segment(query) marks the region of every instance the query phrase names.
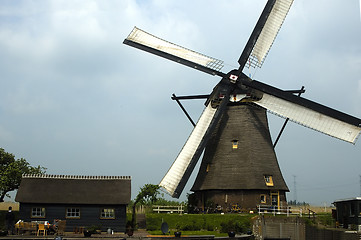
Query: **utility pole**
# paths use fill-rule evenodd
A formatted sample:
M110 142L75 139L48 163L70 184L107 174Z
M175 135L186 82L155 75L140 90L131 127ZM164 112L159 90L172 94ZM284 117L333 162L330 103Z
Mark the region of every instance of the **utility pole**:
M294 199L296 205L297 203L297 197L296 182L296 175L293 175L294 179ZM360 182L361 180L361 174L360 176ZM361 191L361 188L360 189Z
M361 175L359 175L360 179L359 182L360 180L360 197L361 195ZM360 1L361 3L361 0Z

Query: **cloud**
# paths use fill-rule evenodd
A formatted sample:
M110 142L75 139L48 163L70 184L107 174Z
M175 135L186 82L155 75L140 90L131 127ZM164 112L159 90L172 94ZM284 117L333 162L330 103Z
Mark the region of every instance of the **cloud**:
M237 61L266 1L164 1L160 0L144 1L127 0L121 1L66 1L56 0L39 3L35 1L7 1L0 3L0 116L0 145L8 151L25 158L33 164L46 166L50 173L59 174L132 175L134 195L138 187L151 180L156 183L162 178L190 133L192 127L175 102L170 100L171 95L208 94L220 79L121 44L135 25L167 40L226 62L225 72L237 66ZM262 69L257 70L256 79L284 89L293 89L306 85L306 97L357 116L361 116L360 44L361 40L359 12L354 2L347 4L339 0L308 1L295 1ZM305 176L303 184L317 184L318 179L331 179L330 183L337 179L327 173L330 166L338 166L340 159L348 159L342 170L358 177L355 160L360 154L359 146L349 146L294 124L289 124L276 149L279 161L287 182L292 185L293 175L297 175L300 180ZM201 100L182 102L196 121L204 106ZM284 121L270 117L272 135L276 134ZM313 201L314 194L308 195L300 196L306 201ZM326 199L341 196L336 193Z

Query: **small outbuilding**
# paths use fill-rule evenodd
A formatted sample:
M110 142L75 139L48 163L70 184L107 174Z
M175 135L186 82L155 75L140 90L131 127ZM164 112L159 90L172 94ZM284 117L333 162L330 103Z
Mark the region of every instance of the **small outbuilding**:
M336 207L336 220L340 225L341 226L345 228L349 228L353 225L359 229L361 228L361 197L357 197L353 198L345 199L335 201L334 204Z
M66 231L70 232L77 228L93 226L99 226L103 232L110 228L116 232L121 232L125 231L126 221L126 208L130 201L131 197L131 177L127 176L81 176L59 175L23 175L22 180L15 199L20 204L19 211L19 218L25 222L36 221L49 221L51 224L55 219L66 220Z

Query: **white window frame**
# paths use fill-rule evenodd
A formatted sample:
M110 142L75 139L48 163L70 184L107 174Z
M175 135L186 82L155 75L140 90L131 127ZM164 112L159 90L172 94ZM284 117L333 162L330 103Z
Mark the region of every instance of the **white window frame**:
M45 218L46 214L46 211L44 207L32 207L31 210L31 218Z
M80 213L80 208L72 207L68 208L66 210L66 218L80 218L81 214Z
M103 219L115 219L115 209L113 208L103 208L101 209L100 218Z
M264 204L267 203L267 198L266 194L261 194L260 197L260 203Z

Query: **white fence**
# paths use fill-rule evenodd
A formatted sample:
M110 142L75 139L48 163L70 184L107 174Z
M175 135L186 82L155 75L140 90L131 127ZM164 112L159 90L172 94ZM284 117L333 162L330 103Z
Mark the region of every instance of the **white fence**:
M153 212L162 213L180 213L180 214L184 213L184 207L183 205L175 206L163 206L153 205Z
M259 205L257 206L259 215L264 214L271 214L275 216L276 215L281 215L281 214L289 216L292 215L297 215L302 216L303 212L302 209L292 209L289 207L282 207L267 205Z

